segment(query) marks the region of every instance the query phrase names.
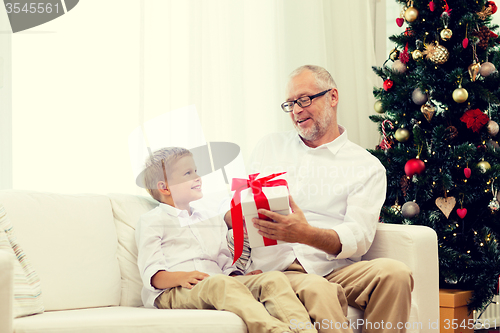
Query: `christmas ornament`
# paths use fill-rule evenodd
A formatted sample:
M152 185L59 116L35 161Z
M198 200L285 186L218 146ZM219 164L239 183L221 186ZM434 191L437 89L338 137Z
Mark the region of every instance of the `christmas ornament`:
M461 87L461 85L459 85L459 88L455 89L453 92L452 96L454 101L458 103L462 103L466 101L468 98L468 93L466 89Z
M486 125L488 133L492 136L496 136L498 134L499 130L499 124L494 121L490 120Z
M484 77L486 77L490 75L495 72L496 72L496 69L494 64L490 62L484 62L481 66L479 73Z
M409 177L411 177L416 174L419 175L425 170L425 163L421 160L417 158L415 158L408 161L407 161L404 168L405 172L405 174Z
M477 167L479 168L482 173L484 173L490 169L491 168L491 164L490 166L489 162L483 160L478 163L477 162Z
M405 29L404 36L408 36L410 37L414 36L415 33L414 32L411 28L408 27Z
M450 217L449 216L453 210L456 204L456 200L455 197L450 196L452 197L441 197L437 198L435 202L437 206L443 213L448 219Z
M400 58L399 58L403 64L404 64L408 63L409 59L408 47L408 43L406 43L405 47L402 53L400 54ZM406 66L405 69L406 71Z
M398 26L398 27L402 27L403 23L404 23L404 19L402 18L398 18L397 17L396 22Z
M392 130L394 127L394 126L390 120L386 119L381 124L381 128L383 135L382 142L381 140L380 147L381 149L386 150L391 148L393 143L392 144L392 140L389 139L386 133L385 127L386 123Z
M435 3L432 1L430 1L428 7L429 5L429 10L432 12L434 12L435 8Z
M494 9L496 13L496 6L493 2L493 6L489 6L487 2L486 6L485 6L482 11L476 13L481 20L485 20L486 19L494 13L493 11Z
M469 41L470 40L466 37L465 37L462 42L462 45L464 49L467 48Z
M491 188L493 196L493 199L489 202L488 206L491 211L494 212L498 211L500 208L500 204L497 198L497 196L498 190L494 188L493 183L494 185L494 181L493 180Z
M452 36L452 30L448 29L450 28L446 28L442 30L441 29L440 36L444 41L448 41Z
M464 169L464 174L467 179L470 178L471 174L471 169L467 167L465 168Z
M449 57L449 53L448 51L444 46L440 45L436 42L436 45L432 44L427 44L425 45L425 49L422 53L426 56L426 60L427 59L438 65L443 64L447 61Z
M467 125L467 128L471 129L475 132L479 132L479 131L483 126L487 124L489 120L488 116L478 109L472 109L474 110L469 110L464 113L460 119L463 122Z
M412 54L412 59L416 61L422 58L423 56L422 52L419 50L418 49L414 50L411 54Z
M483 26L479 28L479 30L473 32L472 34L477 37L479 38L479 42L477 44L478 47L482 49L486 49L487 48L490 36L490 31L487 26Z
M405 128L400 128L396 130L395 135L395 139L400 142L406 142L410 137L410 132Z
M458 131L456 127L454 126L448 126L445 130L445 140L447 141L451 141L458 137Z
M457 215L462 219L466 216L467 212L467 209L465 208L459 208L461 209L457 209Z
M396 72L397 72L401 74L405 72L407 68L405 64L400 60L396 60L392 65L392 69ZM400 59L402 59L402 55L401 54Z
M414 103L418 105L422 105L426 103L428 99L428 95L419 88L417 88L413 90L412 95L412 99Z
M410 201L408 202L406 202L402 207L402 215L406 218L412 218L418 215L420 211L419 205L414 202Z
M472 83L473 82L475 82L480 71L481 65L475 61L474 59L473 64L469 65L468 70L469 75L470 75Z
M399 55L400 51L395 48L390 52L389 58L394 61L398 59L399 57Z
M432 118L436 111L436 109L432 104L428 103L425 104L421 106L421 111L424 115L427 121L430 122Z
M404 14L404 16L407 22L414 22L418 17L419 13L417 9L413 7L413 2L412 0L411 6L407 8Z
M374 106L374 110L378 113L383 113L386 111L383 108L382 102L379 100L375 102Z
M497 141L495 141L491 139L486 142L487 147L488 147L496 151L496 150L500 150L500 146Z
M398 214L401 213L401 206L397 204L399 203L396 201L395 205L391 206L390 209L394 214Z
M411 183L409 177L403 175L400 180L401 191L402 191L404 197L406 197L408 189L409 189Z
M384 81L383 85L383 89L386 91L387 91L392 88L393 84L393 81L389 79L388 79Z
M452 36L452 32L448 27L449 19L449 15L446 11L442 13L441 17L442 23L443 21L444 29L440 31L440 36L444 41L448 41Z
M497 11L497 7L494 1L487 1L486 6L491 9L492 14L495 14Z

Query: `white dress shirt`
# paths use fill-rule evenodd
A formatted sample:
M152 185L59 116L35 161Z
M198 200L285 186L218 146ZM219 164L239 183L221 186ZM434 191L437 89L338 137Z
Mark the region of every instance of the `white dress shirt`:
M386 190L386 172L380 161L364 149L348 140L346 129L339 125L340 136L333 141L315 148L311 148L305 145L295 130L289 132L272 134L265 137L258 143L254 151L249 165L250 173L259 172L262 177L274 173L286 171L284 177L288 182L290 193L303 212L309 224L315 227L335 230L338 234L343 247L339 255L331 255L313 247L298 243L290 243L266 247L252 248L251 253L252 262L248 270L260 269L264 271L285 270L297 258L307 272L323 276L335 269L358 261L367 252L373 241L381 208L385 200Z
M151 278L159 271L200 271L210 275L219 274L228 275L237 269L232 266L232 257L226 243L227 226L220 215L211 218L207 213L198 211L191 207L192 211L191 217L186 210L181 210L166 204L160 203L159 206L142 216L136 228L136 241L138 249L138 266L143 283L142 298L145 307L154 307L154 301L164 290L154 288L151 284Z

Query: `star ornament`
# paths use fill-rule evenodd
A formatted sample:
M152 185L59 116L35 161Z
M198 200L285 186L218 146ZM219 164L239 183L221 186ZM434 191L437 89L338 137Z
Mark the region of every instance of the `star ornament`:
M469 110L464 113L460 119L463 122L467 125L467 128L471 129L475 132L479 132L480 129L489 121L489 117L480 110L478 109L472 109L474 110Z

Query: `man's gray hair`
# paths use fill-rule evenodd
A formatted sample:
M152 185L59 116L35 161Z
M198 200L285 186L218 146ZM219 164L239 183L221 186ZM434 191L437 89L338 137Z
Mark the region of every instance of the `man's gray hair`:
M308 69L313 74L316 80L317 85L320 90L324 90L337 87L335 82L331 75L327 70L322 67L314 65L303 65L293 71L290 75L290 79L292 79Z

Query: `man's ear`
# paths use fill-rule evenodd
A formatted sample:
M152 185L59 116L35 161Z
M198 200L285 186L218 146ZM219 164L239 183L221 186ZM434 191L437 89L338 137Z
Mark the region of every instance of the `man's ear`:
M339 100L338 91L336 88L332 88L331 92L330 90L330 95L329 100L330 104L334 109L338 103Z
M163 181L159 181L157 184L157 188L159 192L165 195L171 195L170 190L167 183Z

